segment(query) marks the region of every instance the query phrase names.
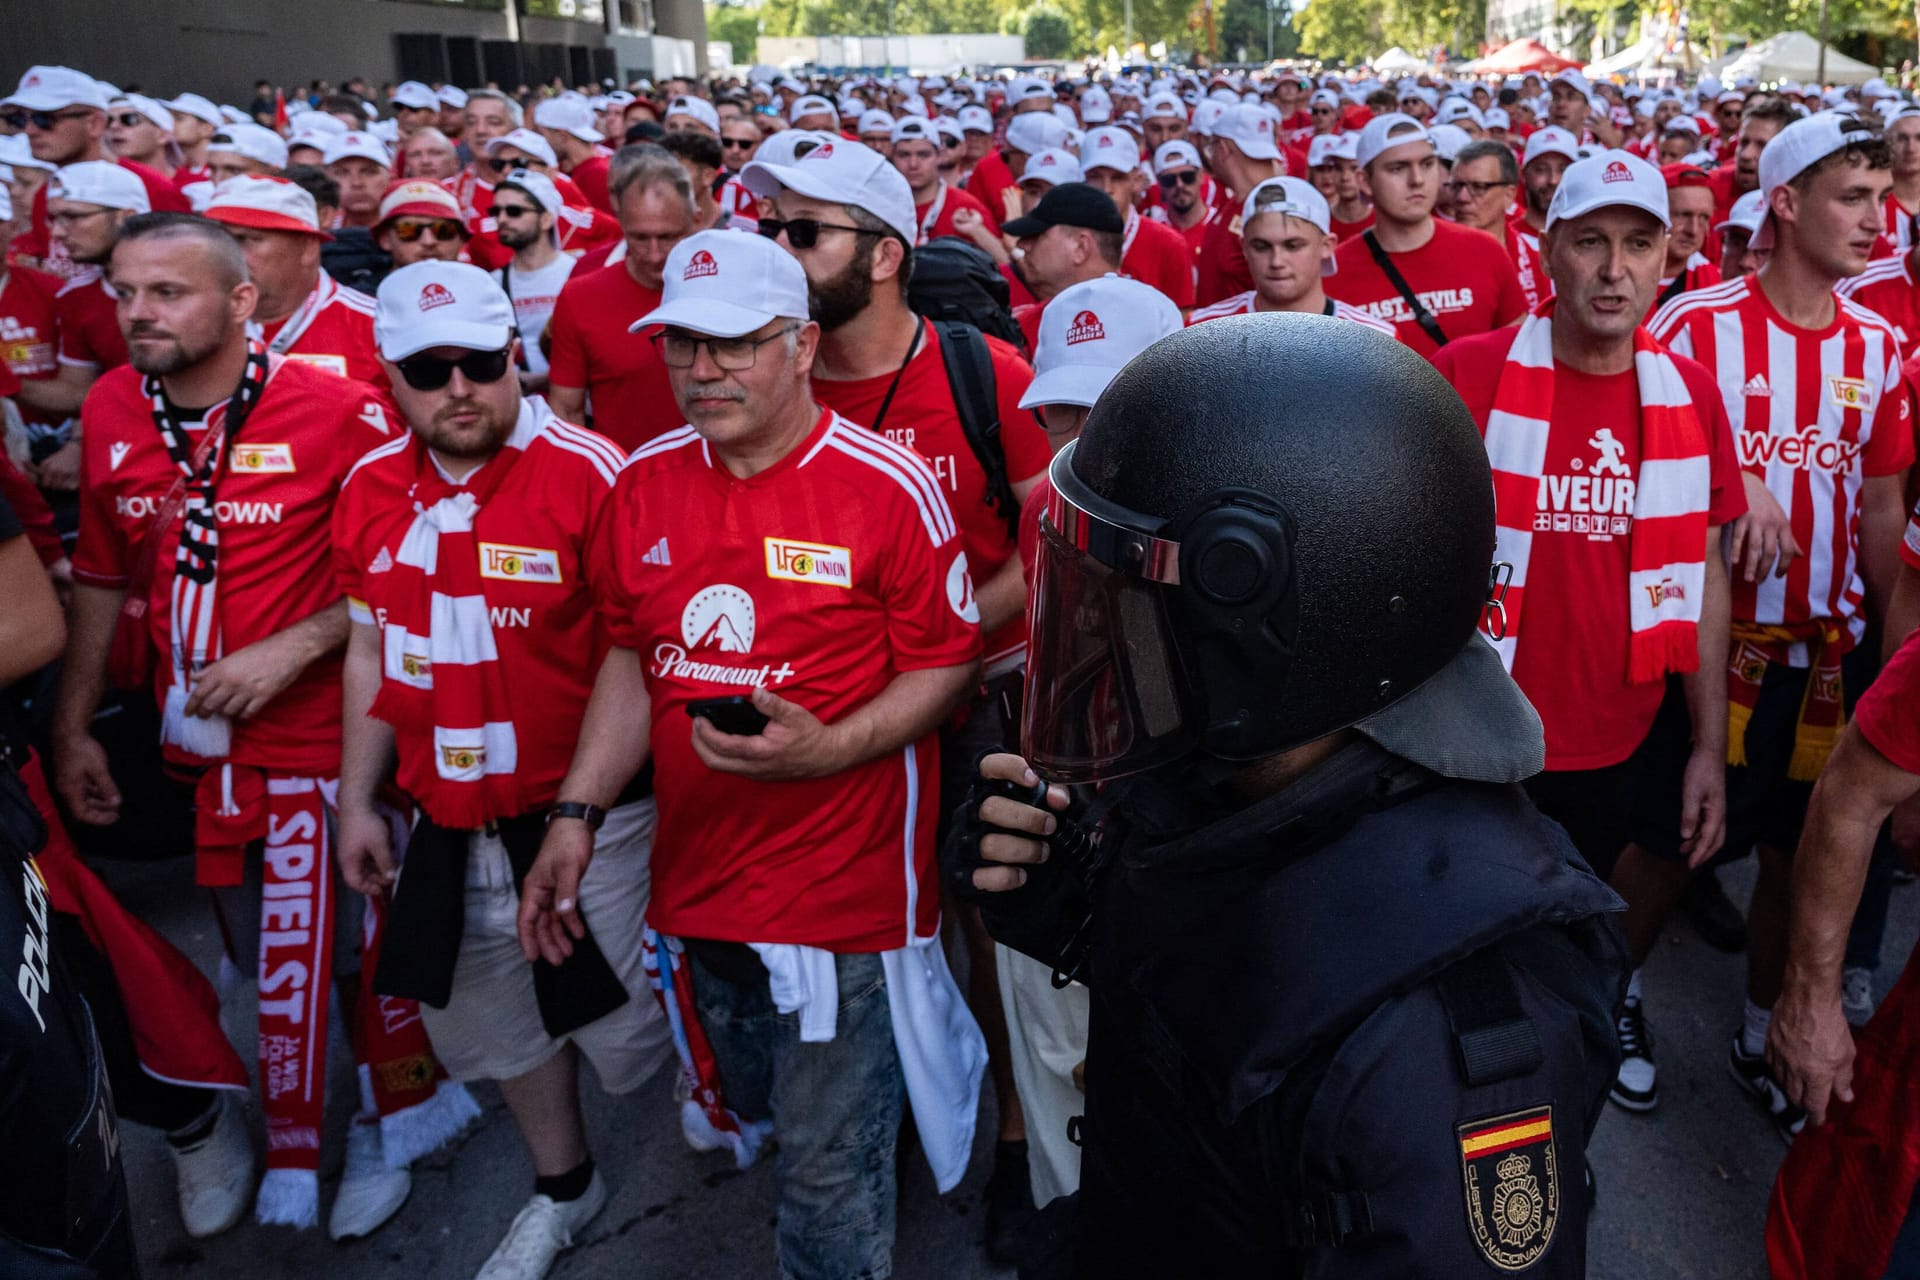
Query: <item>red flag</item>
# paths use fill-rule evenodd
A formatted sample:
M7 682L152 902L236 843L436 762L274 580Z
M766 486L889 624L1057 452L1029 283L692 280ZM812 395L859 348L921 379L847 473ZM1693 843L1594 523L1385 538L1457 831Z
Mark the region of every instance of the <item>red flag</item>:
M290 124L283 90L276 86L274 100L274 124L276 131L283 133L289 132Z

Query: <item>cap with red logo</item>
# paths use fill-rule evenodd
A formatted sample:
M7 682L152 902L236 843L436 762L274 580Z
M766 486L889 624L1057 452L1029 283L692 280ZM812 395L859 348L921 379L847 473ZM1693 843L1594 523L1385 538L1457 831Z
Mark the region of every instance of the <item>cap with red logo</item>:
M1070 152L1059 148L1050 148L1030 156L1018 182L1022 184L1030 182L1042 182L1054 185L1084 181L1084 173L1079 159Z
M1359 132L1354 158L1360 167L1365 169L1385 152L1412 144L1432 144L1428 130L1411 116L1403 113L1391 112L1371 118Z
M630 333L654 326L672 326L719 337L740 337L758 330L777 318L805 321L810 317L807 278L799 261L769 238L710 229L681 240L670 253L663 269L662 304L630 326Z
M1636 207L1654 216L1664 226L1670 225L1666 180L1659 169L1647 161L1622 150L1607 150L1568 166L1550 204L1545 224L1549 230L1557 223L1608 207Z
M911 245L918 232L913 193L906 179L884 156L856 142L830 138L789 164L771 164L758 160L749 162L740 173L741 182L753 195L772 198L785 188L805 197L865 209L897 231Z
M52 111L73 106L83 106L106 110L111 98L99 82L79 71L64 66L38 65L29 68L21 78L15 92L0 102L0 106L18 106L30 111Z
M394 271L380 284L376 296L375 335L382 357L395 363L432 347L448 346L478 351L497 351L506 347L513 336L514 316L511 301L492 275L470 264L433 260L416 263Z
M1280 155L1274 134L1274 122L1271 114L1263 105L1241 104L1230 107L1212 127L1213 137L1229 140L1249 159L1279 160Z
M485 150L489 157L496 156L502 149L510 147L519 150L550 167L557 166L557 157L551 145L538 132L525 128L517 128L501 136L488 140Z
M1522 159L1522 168L1543 155L1559 155L1572 162L1579 159L1579 140L1569 131L1561 127L1548 125L1537 129L1528 136Z
M350 158L363 158L383 168L392 168L392 158L384 143L369 133L358 131L347 131L326 139L323 149L323 164L331 165Z
M378 213L379 225L403 216L443 218L461 221L460 205L452 193L438 183L427 179L411 179L394 183L383 196Z
M221 152L234 154L276 170L286 168L288 158L286 142L272 130L253 123L235 122L223 126L209 139L208 153Z
M232 226L307 235L330 241L331 235L319 227L316 202L305 189L286 179L267 176L241 175L218 185L204 213L210 219Z
M1091 406L1108 384L1130 360L1157 341L1183 328L1179 309L1163 292L1149 285L1113 274L1073 285L1053 298L1042 313L1034 357L1035 376L1020 401L1021 409L1051 404Z
M1081 169L1089 172L1096 168L1114 169L1126 175L1140 168L1141 159L1138 147L1132 136L1123 128L1107 126L1090 130L1082 144L1080 153Z

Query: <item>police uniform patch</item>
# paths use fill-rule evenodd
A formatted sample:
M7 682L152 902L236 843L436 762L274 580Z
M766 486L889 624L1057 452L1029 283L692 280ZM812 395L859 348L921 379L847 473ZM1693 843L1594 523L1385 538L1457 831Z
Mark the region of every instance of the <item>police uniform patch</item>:
M1560 1210L1560 1186L1550 1104L1457 1125L1467 1217L1474 1241L1487 1261L1500 1271L1519 1272L1535 1264L1551 1246Z

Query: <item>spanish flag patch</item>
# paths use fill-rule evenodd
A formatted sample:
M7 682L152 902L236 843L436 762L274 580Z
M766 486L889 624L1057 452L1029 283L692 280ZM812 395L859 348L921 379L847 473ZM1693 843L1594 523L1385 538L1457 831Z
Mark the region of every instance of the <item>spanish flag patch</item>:
M1502 1271L1519 1272L1535 1264L1550 1248L1560 1211L1560 1183L1550 1104L1457 1125L1467 1218L1475 1243L1489 1263Z

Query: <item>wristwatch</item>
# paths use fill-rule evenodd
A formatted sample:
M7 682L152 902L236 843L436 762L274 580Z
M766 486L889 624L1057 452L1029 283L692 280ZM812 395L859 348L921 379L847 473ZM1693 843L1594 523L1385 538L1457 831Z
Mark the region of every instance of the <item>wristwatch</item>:
M547 815L548 824L557 819L579 819L586 823L590 831L596 832L600 829L607 817L607 809L590 803L565 801L554 804Z

